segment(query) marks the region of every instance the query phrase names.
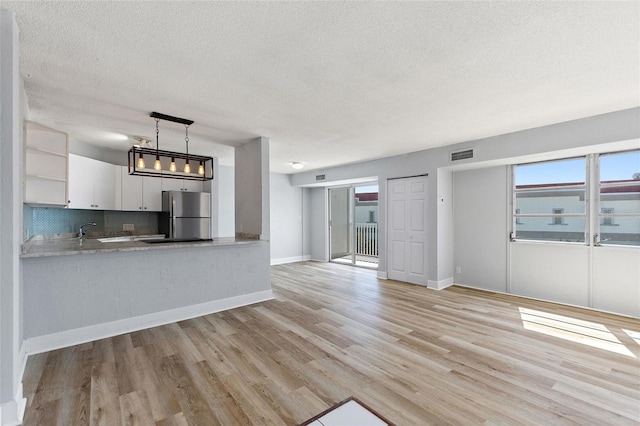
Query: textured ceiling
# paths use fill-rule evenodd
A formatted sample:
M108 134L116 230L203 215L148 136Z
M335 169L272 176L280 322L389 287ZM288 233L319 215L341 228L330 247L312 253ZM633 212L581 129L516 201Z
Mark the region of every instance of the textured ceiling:
M141 135L155 138L154 121L147 116L151 110L192 119L190 152L220 156L223 163L232 164L233 146L261 135L271 139L271 170L292 174L289 161L303 162L308 170L393 155L629 108L640 105L640 2L614 2L136 2L1 2L0 7L15 11L20 30L21 68L33 120L64 130L80 141L125 151L132 143L123 136ZM184 129L177 124L161 123L160 148L183 150Z

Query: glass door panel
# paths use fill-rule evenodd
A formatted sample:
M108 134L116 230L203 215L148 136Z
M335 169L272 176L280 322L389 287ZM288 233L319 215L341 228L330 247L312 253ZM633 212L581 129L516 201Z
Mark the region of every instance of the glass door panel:
M330 245L330 261L352 265L376 268L378 263L378 184L366 184L364 185L329 189L329 223Z
M353 254L351 240L351 232L352 224L350 211L351 199L351 187L329 189L329 205L330 212L329 216L330 236L330 260L340 259L349 263L353 263Z

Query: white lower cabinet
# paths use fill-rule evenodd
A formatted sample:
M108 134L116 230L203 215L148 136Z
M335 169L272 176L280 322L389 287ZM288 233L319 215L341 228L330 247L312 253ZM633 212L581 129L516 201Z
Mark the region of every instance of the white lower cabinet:
M116 206L116 192L115 190L117 166L96 160L72 154L69 154L69 208L103 210L113 210Z
M128 211L148 211L157 212L162 210L162 202L161 198L162 187L160 178L141 176L129 175L127 167L121 167L121 210Z

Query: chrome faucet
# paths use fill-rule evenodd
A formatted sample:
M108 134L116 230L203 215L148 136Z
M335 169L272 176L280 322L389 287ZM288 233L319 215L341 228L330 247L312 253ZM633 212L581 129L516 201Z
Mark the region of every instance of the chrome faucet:
M84 229L84 227L91 225L92 226L96 226L96 222L89 222L91 223L87 223L80 226L79 231L79 239L83 239L86 233Z

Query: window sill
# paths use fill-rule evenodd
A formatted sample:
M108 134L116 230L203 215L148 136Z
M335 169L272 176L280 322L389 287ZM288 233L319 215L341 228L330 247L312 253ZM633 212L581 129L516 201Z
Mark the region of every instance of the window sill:
M582 241L583 242L567 241L562 241L540 240L515 239L509 241L512 243L529 243L539 245L550 245L548 244L557 245L583 246L586 246L586 242Z

